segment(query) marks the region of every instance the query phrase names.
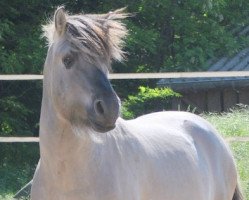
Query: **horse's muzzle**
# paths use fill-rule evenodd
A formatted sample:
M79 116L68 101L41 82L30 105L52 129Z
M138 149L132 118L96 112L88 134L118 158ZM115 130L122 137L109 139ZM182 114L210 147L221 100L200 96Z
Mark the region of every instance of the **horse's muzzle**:
M116 127L115 123L120 114L120 101L116 94L112 92L112 95L108 95L107 97L103 98L94 99L92 111L89 117L89 120L92 127L95 131L100 132L106 132L111 130L115 128Z

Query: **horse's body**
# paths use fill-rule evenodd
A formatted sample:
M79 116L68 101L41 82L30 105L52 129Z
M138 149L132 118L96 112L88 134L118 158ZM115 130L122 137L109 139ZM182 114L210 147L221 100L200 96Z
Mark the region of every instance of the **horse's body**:
M105 94L93 95L93 89L87 97L87 105L79 96L78 105L73 104L80 93L67 93L73 90L84 93L74 82L64 83L69 80L66 73L73 75L73 69L64 72L60 71L56 75L52 73L57 69L62 70L62 63L59 68L53 68L52 59L60 59L60 55L49 57L56 49L56 42L61 42L57 34L54 40L54 44L50 48L45 66L44 77L44 86L40 126L40 146L41 158L34 177L31 196L32 200L173 200L238 200L242 199L239 193L236 169L232 154L223 140L205 120L193 114L182 112L160 112L147 115L128 121L118 118L118 111L116 107L119 103L112 88L107 85L102 73L97 70L96 79L100 77L102 82L98 83L94 82L98 87L97 92L102 87L100 83L104 84ZM63 24L63 20L67 19L60 8L55 15L55 27L59 28L71 26ZM86 70L82 76L86 74L91 78L91 73ZM66 109L72 105L70 116ZM112 20L112 13L104 18ZM63 62L68 67L71 62ZM88 109L82 109L80 101L83 107L91 107ZM110 58L115 56L110 53ZM93 105L89 103L92 99ZM83 81L80 83L87 84Z
M219 136L217 136L211 126L199 117L188 113L174 112L163 112L144 116L135 120L127 121L120 119L117 122L117 126L114 130L104 134L94 133L81 141L77 138L72 138L71 135L65 132L65 135L60 136L60 132L54 135L48 134L41 137L41 141L45 140L46 144L46 156L49 161L49 166L39 166L42 169L39 175L42 180L37 186L40 191L35 199L41 199L100 200L168 200L231 200L236 186L236 172L232 156L227 147Z

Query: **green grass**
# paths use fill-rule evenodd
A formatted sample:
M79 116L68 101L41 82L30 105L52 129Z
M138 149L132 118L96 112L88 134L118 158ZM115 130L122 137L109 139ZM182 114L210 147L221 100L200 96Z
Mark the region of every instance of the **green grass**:
M239 136L249 136L249 110L248 106L243 106L244 109L241 109L242 105L241 107L237 109L233 109L229 112L221 114L213 113L204 114L203 117L208 120L211 124L213 124L222 135L226 137Z
M243 191L244 197L245 195L245 200L249 200L249 142L234 142L230 145L234 153L234 156L237 163L237 168L239 172L241 187Z
M7 194L4 194L0 195L0 199L3 200L13 200L13 194L11 193Z

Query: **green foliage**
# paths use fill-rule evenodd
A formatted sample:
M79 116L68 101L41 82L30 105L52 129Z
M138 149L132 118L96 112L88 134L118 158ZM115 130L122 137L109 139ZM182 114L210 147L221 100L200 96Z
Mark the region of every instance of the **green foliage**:
M25 82L27 81L4 82L0 82L0 97L1 95L0 102L0 136L29 136L36 135L38 131L37 124L39 120L39 114L41 99L41 82L35 81L31 81ZM5 90L1 90L2 87Z
M202 70L206 68L205 64L209 59L225 55L229 55L239 50L242 46L241 41L248 46L248 40L245 36L237 37L231 33L231 26L234 28L236 24L230 25L235 18L238 24L248 23L248 12L240 13L240 10L232 5L237 3L228 1L200 1L196 0L186 1L173 1L167 0L163 1L159 0L153 1L146 0L144 1L138 1L131 9L137 12L136 19L131 22L138 27L135 32L131 32L130 41L136 41L133 46L129 45L128 48L132 47L132 60L139 55L143 55L143 59L139 60L139 65L144 65L153 66L150 71L185 71ZM235 17L231 18L229 13L233 13L233 15L244 15L244 19ZM245 6L249 3L244 0L239 3ZM145 39L150 45L143 45Z
M123 102L122 109L122 115L125 119L129 119L134 118L141 115L152 112L166 110L170 108L171 104L171 99L174 98L179 98L180 96L181 95L173 91L169 88L156 88L152 89L148 87L145 87L141 86L140 85L138 94L133 96L128 96L128 99Z
M50 1L19 1L15 0L11 1L3 0L0 4L0 72L7 73L41 73L46 51L44 40L40 39L41 31L41 24L45 23L46 19L58 5L64 4L69 11L73 13L84 12L105 12L121 7L128 6L128 12L134 13L135 16L127 20L127 25L130 31L130 35L127 39L127 44L128 60L125 65L119 64L115 64L114 70L126 72L149 71L185 71L204 70L209 59L226 55L231 55L249 44L248 38L238 34L242 27L249 23L248 11L249 3L247 0L234 1L224 0L217 1L205 0L202 1L196 0L185 1L157 0L153 1L147 0L140 1L119 0L117 1L111 0L107 2L99 0L74 1L66 2L62 0Z
M32 1L28 2L24 1L19 1L15 0L11 1L3 0L0 4L0 68L0 72L5 73L41 73L46 50L44 41L40 38L41 32L41 27L42 19L45 19L44 12L46 10L36 9L43 4L39 1Z
M15 135L18 132L22 134L29 133L30 127L28 123L27 122L27 116L32 113L29 112L31 111L27 109L22 103L18 102L16 97L12 96L10 97L6 97L2 99L0 99L0 135L3 136Z
M8 53L2 54L5 56L0 57L0 62L5 64L4 65L0 65L0 69L3 73L8 74L19 74L24 73L22 74L39 73L39 75L42 71L42 68L45 56L45 45L42 45L40 38L41 32L39 31L34 30L29 33L27 33L25 37L21 38L16 41L15 48L11 50L10 49ZM2 50L3 52L6 47L2 46Z
M39 149L38 144L24 144L16 143L12 144L6 143L0 144L0 155L1 153L0 162L0 199L13 199L13 195L32 179L39 157Z

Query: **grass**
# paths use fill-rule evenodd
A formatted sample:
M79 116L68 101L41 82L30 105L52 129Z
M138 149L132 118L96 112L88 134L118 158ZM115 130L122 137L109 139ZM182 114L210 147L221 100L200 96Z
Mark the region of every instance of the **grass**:
M0 195L0 199L3 200L13 200L13 194L11 193L7 194L4 194Z
M214 113L207 113L203 115L202 116L206 119L213 125L216 127L220 134L221 133L224 137L243 136L249 136L249 108L248 106L244 106L240 105L237 109L232 109L228 112L220 114Z
M234 153L234 156L237 163L237 168L239 172L241 187L243 191L244 197L245 195L245 200L249 200L249 142L234 142L230 145Z
M39 155L38 154L38 145L27 144L30 146L22 145L18 145L0 144L0 200L11 200L16 191L26 184L31 179L37 163ZM242 110L241 108L232 110L229 113L217 114L212 113L201 115L206 119L213 124L224 137L241 136L249 136L249 108L244 106ZM242 189L245 196L245 200L249 200L249 142L231 142L230 145L235 157L240 178L241 184Z

